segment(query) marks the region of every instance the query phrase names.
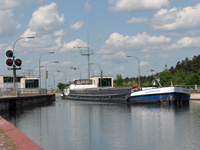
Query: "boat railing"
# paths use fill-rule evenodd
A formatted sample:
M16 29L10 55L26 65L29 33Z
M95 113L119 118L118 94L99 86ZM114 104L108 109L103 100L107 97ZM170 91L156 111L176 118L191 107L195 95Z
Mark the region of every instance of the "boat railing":
M194 90L195 91L200 91L200 85L194 84L196 85L189 85L179 86L187 89L188 89L192 91Z

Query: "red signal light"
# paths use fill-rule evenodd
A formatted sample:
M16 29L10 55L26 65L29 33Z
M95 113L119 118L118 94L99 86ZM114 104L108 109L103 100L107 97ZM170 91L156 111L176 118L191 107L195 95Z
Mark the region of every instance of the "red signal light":
M13 60L12 59L8 59L7 58L6 63L8 66L12 66L13 64Z
M15 62L16 67L17 66L21 66L22 62L21 59L16 59Z

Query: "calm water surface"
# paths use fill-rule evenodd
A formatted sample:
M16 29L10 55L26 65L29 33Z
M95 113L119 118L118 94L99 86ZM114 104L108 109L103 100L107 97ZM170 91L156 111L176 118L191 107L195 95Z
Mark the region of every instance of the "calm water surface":
M12 113L0 114L38 144L46 150L148 150L200 150L200 102L194 101L190 102L190 104L182 106L170 106L170 107L155 105L134 105L130 106L126 105L112 104L92 102L70 101L57 99L55 103L49 106L37 107L26 109L22 109Z

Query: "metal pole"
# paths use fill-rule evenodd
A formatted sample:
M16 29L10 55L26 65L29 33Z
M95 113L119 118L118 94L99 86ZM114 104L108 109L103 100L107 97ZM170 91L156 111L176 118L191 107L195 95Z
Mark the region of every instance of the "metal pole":
M139 59L135 56L126 56L129 57L133 57L137 59L138 63L138 82L140 88L140 63Z
M70 68L76 70L77 68L80 72L80 80L81 78L81 71L78 67L74 68L76 67L72 67Z
M88 49L88 79L90 79L90 59L89 46Z
M54 77L54 91L55 89L55 75L53 75Z
M45 67L45 69L47 72L47 67L49 63L59 63L59 61L50 61L52 62L48 62ZM45 76L45 89L47 89L47 80ZM45 73L46 73L46 72L45 72Z
M14 63L13 65L13 80L14 92L16 95L17 97L17 93L16 80L16 65ZM32 38L36 38L34 37L21 37L19 38L14 42L13 47L13 63L15 62L15 57L14 52L16 43L20 40L26 38L30 38L28 39Z
M59 71L59 70L56 72L63 72L65 76L65 85L67 83L66 80L66 73L63 71Z
M41 92L41 81L42 83L41 78L41 73L40 66L41 68L40 63L41 57L46 54L54 54L54 52L47 52L42 54L41 54L39 58L39 80L40 78L39 88L40 94Z
M90 79L90 55L93 55L94 53L94 51L91 51L89 47L89 46L85 47L73 47L76 48L80 48L78 49L83 48L87 48L87 50L82 51L81 49L80 53L81 55L89 57L88 58L88 79Z
M81 78L81 70L78 68L77 68L80 72L80 80Z

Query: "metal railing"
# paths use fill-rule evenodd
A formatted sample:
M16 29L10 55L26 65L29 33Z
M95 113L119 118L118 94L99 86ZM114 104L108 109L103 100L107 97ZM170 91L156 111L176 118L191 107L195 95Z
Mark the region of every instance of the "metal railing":
M46 89L42 89L36 88L35 89L33 88L27 89L29 88L24 89L26 88L19 88L17 89L17 93L14 92L13 88L0 88L0 97L4 97L15 96L23 96L36 95L40 95L47 94L47 90Z
M180 87L182 87L186 88L192 91L200 91L200 85L194 84L196 85L185 85Z

